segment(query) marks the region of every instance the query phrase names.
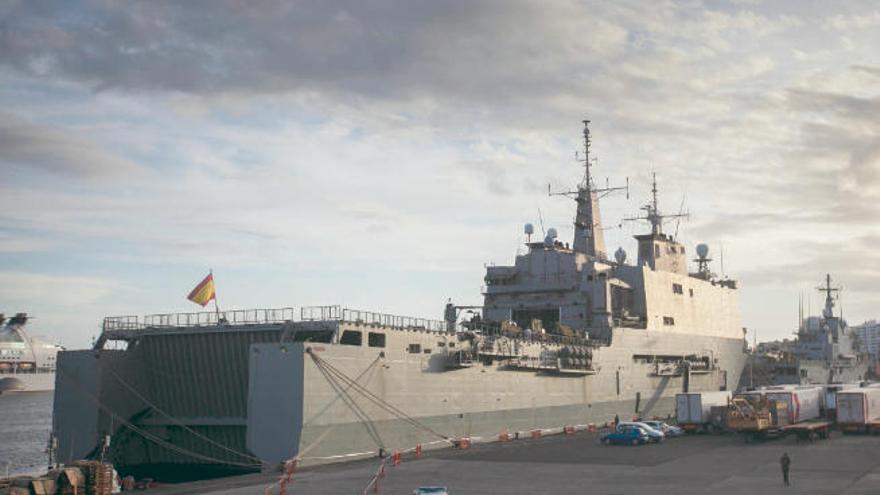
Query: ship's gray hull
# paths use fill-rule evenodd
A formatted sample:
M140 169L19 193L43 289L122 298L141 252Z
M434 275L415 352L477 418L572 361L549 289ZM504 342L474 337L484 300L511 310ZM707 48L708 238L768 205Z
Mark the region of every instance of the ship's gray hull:
M611 345L594 349L595 374L571 375L509 369L503 361L450 370L437 365L443 356L435 346L432 353L409 354L403 341L435 342L446 332L392 330L386 348L306 343L280 343L284 325L163 329L145 336L128 350L67 351L60 354L53 429L59 443L59 460L65 462L93 455L104 433L114 437L107 455L124 473L138 468L157 477L160 471L175 466L189 470L212 465L230 471L254 470L300 455L305 463L327 462L366 452L373 456L380 446L388 450L449 444L440 438L495 437L502 433L611 421L617 414L624 420L636 415L664 417L673 413L673 396L685 388L685 376L655 376L653 365L642 358L649 354L711 353L717 360L711 372L691 374L687 381L690 391L737 387L745 358L742 340L679 334L660 335L638 330L616 330ZM396 416L346 385L335 389L312 356L362 385L373 396L408 417ZM346 390L353 403L342 399L338 390Z
M376 452L378 448L407 450L419 444L471 437L495 439L502 433L526 432L570 425L607 422L616 417L666 417L674 414L674 397L677 392L733 389L737 386L745 359L742 340L678 335L651 335L633 330L615 332L614 345L600 349L596 375L574 376L508 370L503 363L442 372L429 372L424 362L417 359L397 359L389 352L377 362L377 352L352 351L341 346L295 346L256 345L251 348L251 389L248 405L248 448L259 457L277 462L299 455L304 463L331 461L350 454ZM652 365L633 358L645 355L647 349L656 354L713 350L719 361L715 371L688 376L655 376ZM346 392L364 413L360 418L353 407L345 402L337 390L306 350L310 347L317 357L353 379L363 374L359 382L378 397L412 416L418 424L390 413L351 389Z

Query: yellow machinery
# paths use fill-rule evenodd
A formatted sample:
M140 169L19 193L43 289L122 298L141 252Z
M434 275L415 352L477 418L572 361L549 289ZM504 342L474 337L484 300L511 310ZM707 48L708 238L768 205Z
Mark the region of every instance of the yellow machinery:
M782 428L788 424L788 411L786 402L769 400L763 395L745 395L732 397L728 407L727 425L730 430L742 432L762 432Z

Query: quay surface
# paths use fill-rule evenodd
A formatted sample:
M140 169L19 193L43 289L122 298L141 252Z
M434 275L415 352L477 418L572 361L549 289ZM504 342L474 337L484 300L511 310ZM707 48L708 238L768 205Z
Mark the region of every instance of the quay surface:
M405 456L400 466L387 465L385 478L381 481L379 494L409 494L417 486L444 485L452 495L526 494L734 494L749 493L880 494L880 437L835 433L829 441L799 442L793 437L758 443L745 443L740 437L703 435L669 439L662 444L633 447L599 445L597 433L580 432L573 436L551 436L538 439L523 439L503 444L478 444L467 450L444 449L426 452L420 460ZM316 467L297 472L286 493L308 495L361 493L379 466L378 458L349 463ZM220 495L262 494L266 486L277 480L277 476L251 475L238 477L166 486L146 492L158 495L205 493ZM784 451L792 457L792 487L783 488L779 460Z

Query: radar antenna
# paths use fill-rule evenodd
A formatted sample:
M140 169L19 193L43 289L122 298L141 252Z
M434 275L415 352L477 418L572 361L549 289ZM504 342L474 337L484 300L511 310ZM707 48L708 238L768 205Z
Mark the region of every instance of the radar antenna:
M834 301L835 297L834 294L837 293L839 298L839 292L842 290L841 287L832 287L830 274L826 274L826 282L825 286L820 286L816 289L826 294L825 307L823 311L823 317L828 318L833 318L833 313Z
M577 214L574 222L575 230L575 236L572 250L601 258L605 258L605 249L598 204L598 199L617 191L626 191L626 196L629 200L629 180L627 176L625 186L611 187L606 180L606 187L595 187L591 172L591 167L596 159L590 157L591 137L589 126L591 120L583 120L584 153L583 160L576 152L575 160L583 164L584 170L584 177L575 190L553 192L549 183L548 186L548 196L565 196L573 198L577 204Z
M652 235L658 235L662 234L662 226L665 219L674 219L689 218L689 213L685 212L672 215L665 215L661 213L659 209L657 180L656 177L656 171L652 175L652 201L641 208L646 212L644 216L636 217L628 217L623 219L626 221L639 221L646 220L651 224L652 230Z

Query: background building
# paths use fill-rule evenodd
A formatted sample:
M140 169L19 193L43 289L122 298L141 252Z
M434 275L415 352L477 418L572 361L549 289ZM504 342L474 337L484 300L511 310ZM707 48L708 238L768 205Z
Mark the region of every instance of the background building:
M876 320L870 320L860 325L852 327L852 329L857 338L858 345L861 352L867 353L871 355L872 359L876 360L880 354L880 323Z

